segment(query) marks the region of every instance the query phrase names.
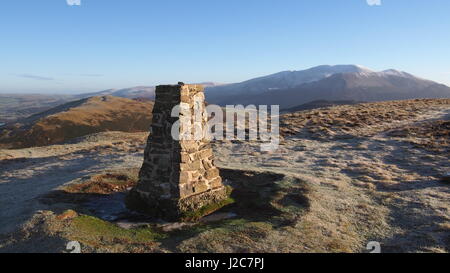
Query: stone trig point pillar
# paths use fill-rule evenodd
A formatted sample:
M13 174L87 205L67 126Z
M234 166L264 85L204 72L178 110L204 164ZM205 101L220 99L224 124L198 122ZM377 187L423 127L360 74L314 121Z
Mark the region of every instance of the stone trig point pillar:
M212 207L227 198L227 192L219 175L219 171L214 165L213 152L208 140L204 137L188 140L182 138L178 140L173 138L172 133L174 123L179 122L179 128L191 127L194 133L194 126L200 125L206 129L207 117L206 111L202 111L200 122L194 122L195 115L194 111L199 105L204 110L205 108L203 86L199 85L186 85L181 82L177 85L164 85L156 87L156 98L153 111L153 118L150 135L144 153L144 162L139 174L139 181L136 187L131 190L126 199L127 206L131 209L141 211L157 217L169 220L179 220L198 211L203 208ZM191 113L190 123L188 116L183 115L183 111L175 117L172 117L172 110L177 104Z

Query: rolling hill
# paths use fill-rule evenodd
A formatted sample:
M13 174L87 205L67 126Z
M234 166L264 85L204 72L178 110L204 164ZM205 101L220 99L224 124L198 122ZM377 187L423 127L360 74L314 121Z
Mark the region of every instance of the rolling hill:
M71 139L90 134L108 131L139 132L148 130L150 126L152 117L151 113L153 106L153 102L127 99L110 96L97 96L83 99L67 103L38 114L33 115L27 118L20 119L17 123L4 126L0 132L0 147L7 148L17 148L37 146L43 146L65 142Z

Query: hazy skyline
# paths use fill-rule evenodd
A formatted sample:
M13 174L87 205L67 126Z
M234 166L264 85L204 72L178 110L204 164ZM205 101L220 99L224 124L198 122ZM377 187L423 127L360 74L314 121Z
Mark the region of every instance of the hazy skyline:
M417 76L450 85L450 38L447 34L450 27L450 2L446 0L383 0L380 5L369 6L366 0L262 1L251 0L243 1L173 1L157 2L142 0L125 1L121 0L82 0L80 6L69 6L65 0L43 1L16 0L3 2L0 14L1 47L0 56L0 92L17 92L74 93L166 83L211 81L226 83L237 82L285 70L300 70L323 64L358 64L377 71L392 68L409 72Z

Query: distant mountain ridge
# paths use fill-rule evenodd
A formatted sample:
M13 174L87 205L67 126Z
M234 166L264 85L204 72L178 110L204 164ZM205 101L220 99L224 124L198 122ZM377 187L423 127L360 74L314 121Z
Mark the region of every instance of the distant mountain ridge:
M12 122L18 119L27 117L33 114L41 112L71 100L73 100L73 96L67 95L59 95L37 94L0 94L0 123L7 123Z
M133 99L139 98L150 99L155 99L155 86L137 86L135 87L119 89L109 89L97 92L87 93L76 95L77 98L83 98L95 96L103 96L107 95L112 96ZM196 83L204 86L205 87L211 87L220 86L220 83L208 82L204 82L200 83Z
M221 105L232 104L279 104L281 108L288 108L318 100L327 100L336 101L340 100L359 101L375 101L398 100L421 98L450 98L450 87L428 80L420 78L408 73L392 69L376 72L358 65L344 65L330 66L324 65L300 71L286 71L233 84L207 88L206 97L208 102Z
M325 100L330 102L341 101L361 101L370 102L392 100L400 100L422 98L450 98L450 87L428 80L417 77L409 73L392 69L377 72L359 65L323 65L299 71L284 71L238 83L224 84L209 82L196 83L205 85L205 92L207 103L222 105L235 104L279 105L281 109L309 107L318 103L303 105L316 101ZM110 96L133 99L146 100L155 100L155 86L137 86L132 88L114 89L109 89L96 92L73 95L5 94L0 94L0 123L8 124L65 103L96 96Z
M155 95L155 87L153 86L138 86L134 87L121 89L109 89L96 92L79 94L80 95L76 95L77 98L84 98L96 96L111 96L127 98L133 99L136 98L148 98L153 99Z

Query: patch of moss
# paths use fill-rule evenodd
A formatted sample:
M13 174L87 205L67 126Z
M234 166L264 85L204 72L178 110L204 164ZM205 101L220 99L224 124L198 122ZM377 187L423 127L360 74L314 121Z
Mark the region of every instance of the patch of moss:
M166 234L159 233L150 227L146 227L134 229L125 229L95 217L83 215L75 218L70 224L69 231L70 229L70 238L95 246L104 242L123 243L144 243L153 242L165 238Z
M226 186L226 192L227 198L219 202L206 205L195 211L186 212L181 216L182 221L196 221L207 215L212 213L226 206L234 203L235 201L231 196L232 191L233 191L232 187L228 186Z

